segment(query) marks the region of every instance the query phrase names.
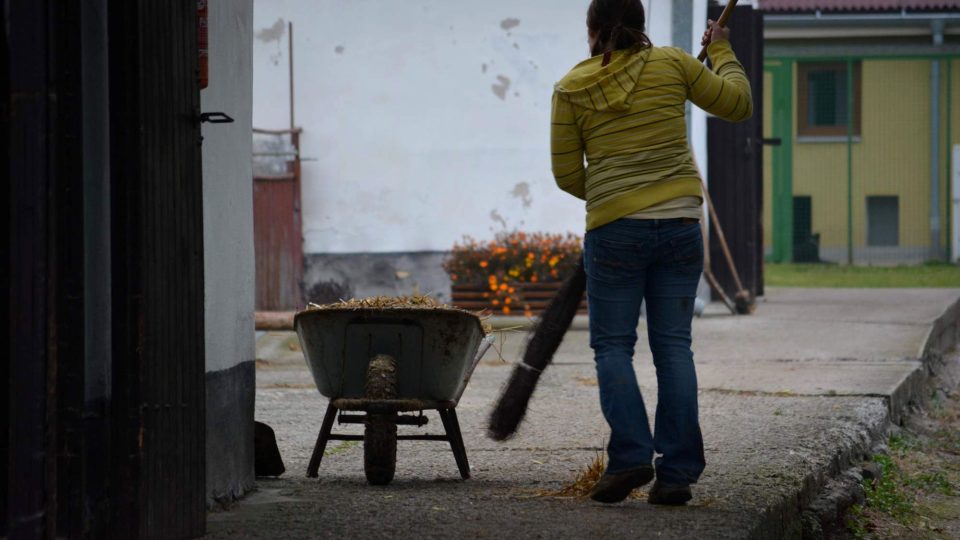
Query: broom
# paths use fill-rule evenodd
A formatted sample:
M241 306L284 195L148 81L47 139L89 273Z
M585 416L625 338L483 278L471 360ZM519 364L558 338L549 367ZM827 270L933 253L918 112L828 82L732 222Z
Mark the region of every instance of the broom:
M488 437L498 441L506 440L514 434L524 417L532 394L543 371L551 361L580 306L586 287L586 276L582 257L572 274L564 283L546 307L539 320L531 331L522 362L515 366L509 380L502 390L500 397L490 416L488 427Z

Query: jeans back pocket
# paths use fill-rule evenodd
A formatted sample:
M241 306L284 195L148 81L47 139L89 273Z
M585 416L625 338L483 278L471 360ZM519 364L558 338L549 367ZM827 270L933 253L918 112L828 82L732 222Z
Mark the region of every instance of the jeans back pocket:
M627 283L640 280L646 263L647 254L644 241L628 242L616 241L603 238L588 238L585 244L585 261L587 274L590 278L612 283Z

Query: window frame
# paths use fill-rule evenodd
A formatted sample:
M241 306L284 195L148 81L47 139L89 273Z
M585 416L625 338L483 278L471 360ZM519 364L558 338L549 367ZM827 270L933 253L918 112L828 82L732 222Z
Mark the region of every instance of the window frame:
M808 110L809 106L808 91L808 75L811 71L826 70L838 70L845 74L847 67L847 62L843 61L821 62L809 62L799 61L797 65L797 105L796 116L798 137L840 137L847 138L847 128L846 124L830 126L816 126L808 124ZM853 73L853 86L852 137L859 137L861 133L861 61L852 61Z

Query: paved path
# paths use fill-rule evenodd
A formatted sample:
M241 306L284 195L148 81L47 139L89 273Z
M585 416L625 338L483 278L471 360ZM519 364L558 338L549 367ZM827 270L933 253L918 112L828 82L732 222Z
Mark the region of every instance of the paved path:
M506 334L499 357L491 351L479 365L458 409L474 478L460 482L452 454L444 443L400 442L396 480L386 488L368 487L363 478L361 445L353 442L333 443L322 463L319 481L303 477L326 403L316 391L290 334L268 333L258 339L257 418L275 428L288 472L279 479L259 479L260 491L228 512L211 513L208 526L212 536L280 538L335 537L565 537L767 538L798 534L800 510L836 470L858 461L886 424L891 405L896 413L919 388L909 383L921 373L920 349L933 321L960 298L960 290L912 290L770 289L753 317L718 316L714 310L694 323L694 348L701 388L700 403L708 466L687 508L662 508L637 499L610 506L579 500L538 497L538 491L560 488L591 462L608 433L599 410L595 375L586 331L571 331L539 386L519 435L507 443L494 443L484 436L485 419L499 389L520 353L522 333ZM635 364L651 419L656 397L655 377L646 343L639 343ZM425 432L440 430L436 413L427 413L432 419ZM359 426L339 426L346 432L359 433Z

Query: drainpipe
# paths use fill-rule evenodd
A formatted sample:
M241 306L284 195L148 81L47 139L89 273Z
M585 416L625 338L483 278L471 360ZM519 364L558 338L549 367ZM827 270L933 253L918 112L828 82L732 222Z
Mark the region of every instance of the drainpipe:
M937 58L931 62L930 82L931 86L931 146L930 163L931 169L930 184L931 188L930 201L931 208L930 215L931 251L932 259L941 259L940 239L941 235L940 197L940 75L941 62ZM944 27L944 20L935 20L930 23L934 46L939 46L943 44Z

